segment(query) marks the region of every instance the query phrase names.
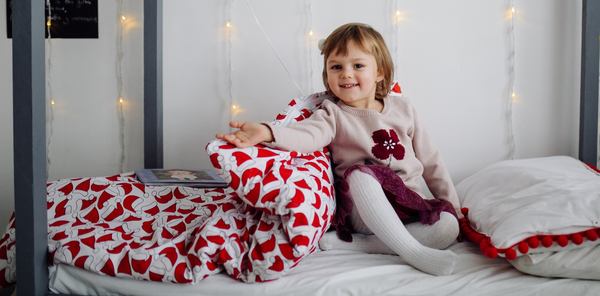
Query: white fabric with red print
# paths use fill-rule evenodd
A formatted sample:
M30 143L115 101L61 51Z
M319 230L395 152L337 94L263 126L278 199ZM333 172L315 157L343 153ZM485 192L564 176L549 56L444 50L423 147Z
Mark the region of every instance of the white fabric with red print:
M213 165L230 186L224 189L203 189L170 186L160 187L143 185L132 173L103 177L65 179L49 182L47 188L49 255L54 264L63 263L105 275L156 281L180 283L195 283L210 275L224 271L232 277L245 282L262 282L279 278L318 248L318 241L331 224L335 208L333 177L328 148L306 154L275 149L260 145L244 148L236 148L220 140L214 140L205 147ZM12 284L16 281L15 242L15 218L13 213L6 233L0 239L0 287ZM282 114L277 115L274 124L285 125L308 118L325 99L332 99L328 94L322 92L292 100ZM400 86L396 82L391 92L400 93Z
M230 187L223 189L201 189L185 187L166 187L144 186L131 173L105 177L64 179L47 183L49 255L53 262L71 265L109 276L178 283L195 283L210 275L224 271L232 277L245 282L260 282L279 278L318 248L318 240L330 226L335 207L331 167L327 149L308 154L302 154L259 146L239 149L216 139L206 147L212 163L222 176L230 183ZM6 233L0 238L0 287L15 283L15 225L13 214ZM292 100L284 113L277 116L278 125L306 119L327 95L320 93Z

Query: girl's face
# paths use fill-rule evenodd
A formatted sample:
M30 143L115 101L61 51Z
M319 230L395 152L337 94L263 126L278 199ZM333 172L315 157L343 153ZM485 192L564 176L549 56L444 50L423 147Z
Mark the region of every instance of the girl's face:
M383 74L379 73L375 58L372 54L365 52L358 47L353 41L349 42L346 55L340 55L336 52L332 53L327 59L326 63L327 71L327 82L334 95L347 105L357 108L373 108L375 101L375 95L377 83L383 80Z

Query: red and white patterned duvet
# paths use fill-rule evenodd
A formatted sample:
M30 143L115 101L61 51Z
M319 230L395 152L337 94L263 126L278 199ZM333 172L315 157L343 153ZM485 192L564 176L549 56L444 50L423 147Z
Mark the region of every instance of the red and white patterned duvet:
M259 282L280 278L303 258L316 250L318 241L329 227L335 208L330 162L326 151L302 154L259 146L239 149L216 139L206 147L212 164L231 185L225 189L197 189L185 187L165 187L147 186L138 182L133 173L104 177L65 179L47 183L48 231L49 256L55 264L61 263L75 266L106 275L156 281L183 283L194 283L212 274L224 271L234 278L247 282ZM15 226L13 213L6 233L0 240L0 286L6 286L15 282ZM275 122L284 125L307 118L327 96L322 92L310 96L292 100L283 114L278 115Z
M317 241L330 224L332 210L329 202L319 202L309 188L305 191L297 191L294 197L286 200L282 199L268 205L259 201L255 205L241 198L232 189L198 189L183 187L159 187L145 186L137 181L132 173L107 177L65 179L49 183L47 187L49 255L54 262L72 265L105 275L159 281L182 283L192 283L223 270L233 277L248 282L277 279L315 249ZM7 232L0 241L0 285L4 286L15 281L15 224L13 215Z

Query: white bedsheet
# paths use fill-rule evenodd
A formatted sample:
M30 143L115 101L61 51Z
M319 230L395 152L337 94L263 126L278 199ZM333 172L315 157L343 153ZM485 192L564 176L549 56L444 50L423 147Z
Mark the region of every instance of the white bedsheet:
M50 269L50 289L54 292L88 295L191 295L195 296L212 295L232 296L247 295L485 295L557 295L561 296L574 295L600 295L600 281L567 279L553 279L526 275L518 271L503 259L489 259L480 255L476 247L468 243L457 243L450 248L460 256L454 275L436 277L418 271L406 264L397 256L381 255L372 255L348 251L334 251L320 252L309 256L287 275L280 279L269 283L247 284L236 281L223 274L212 276L195 285L184 285L139 281L101 276L69 266L61 265Z

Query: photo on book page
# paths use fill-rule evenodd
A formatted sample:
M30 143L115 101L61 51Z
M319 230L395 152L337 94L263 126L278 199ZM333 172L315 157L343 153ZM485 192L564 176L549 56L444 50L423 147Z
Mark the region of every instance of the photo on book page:
M220 177L213 171L208 169L200 170L168 169L141 169L135 171L137 178L146 185L153 186L183 186L200 188L219 187L227 187L228 183Z

